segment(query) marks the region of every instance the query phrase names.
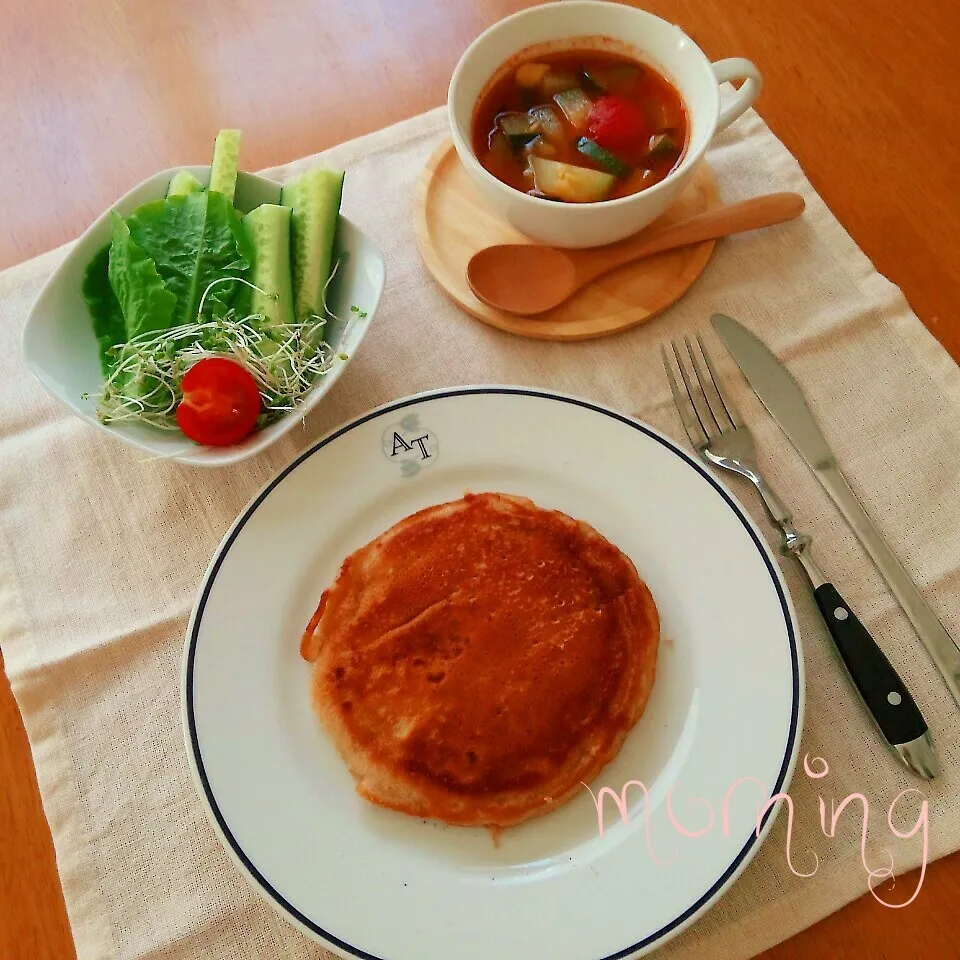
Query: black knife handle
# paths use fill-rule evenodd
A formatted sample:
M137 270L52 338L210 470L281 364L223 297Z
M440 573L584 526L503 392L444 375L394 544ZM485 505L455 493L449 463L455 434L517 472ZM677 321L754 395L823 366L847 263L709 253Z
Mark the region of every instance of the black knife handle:
M832 584L825 583L815 589L814 596L819 609L850 676L888 743L892 745L906 744L922 736L928 728L920 711L903 682L882 651Z

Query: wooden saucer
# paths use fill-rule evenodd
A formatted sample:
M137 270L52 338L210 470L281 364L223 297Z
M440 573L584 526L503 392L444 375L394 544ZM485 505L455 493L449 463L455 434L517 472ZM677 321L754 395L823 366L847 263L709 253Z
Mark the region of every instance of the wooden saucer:
M451 140L447 140L434 151L419 177L414 200L414 233L424 263L444 291L467 313L499 329L530 338L553 340L579 340L614 334L644 322L681 298L704 269L716 242L711 241L650 257L602 277L554 310L536 317L515 316L489 307L474 296L466 281L466 266L471 256L482 248L499 243L527 243L532 242L497 217L480 196L460 162ZM697 214L720 204L717 186L709 167L703 161L688 187L657 223L665 225Z

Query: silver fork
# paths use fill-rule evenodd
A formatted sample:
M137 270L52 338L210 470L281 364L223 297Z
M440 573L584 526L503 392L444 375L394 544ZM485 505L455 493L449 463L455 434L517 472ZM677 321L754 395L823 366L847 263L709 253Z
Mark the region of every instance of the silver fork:
M920 776L930 780L939 774L939 762L929 731L920 710L892 665L833 585L825 577L811 555L811 538L795 529L790 511L763 477L757 465L754 438L728 394L723 389L709 353L698 334L695 348L690 338L672 344L672 360L665 347L661 347L664 366L680 418L693 447L706 462L749 479L758 492L769 517L782 533L782 551L796 558L809 580L817 606L849 675L885 739L906 766ZM674 363L684 385L682 390L674 371Z

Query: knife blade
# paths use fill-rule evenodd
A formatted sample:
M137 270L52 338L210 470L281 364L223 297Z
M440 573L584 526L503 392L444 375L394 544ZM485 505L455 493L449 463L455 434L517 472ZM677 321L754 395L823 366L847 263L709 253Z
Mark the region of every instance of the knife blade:
M840 470L836 460L799 387L789 372L769 349L753 334L735 320L723 314L716 314L711 318L714 328L755 393L806 462L837 507L878 569L921 640L956 702L960 706L960 649L911 579L862 506Z

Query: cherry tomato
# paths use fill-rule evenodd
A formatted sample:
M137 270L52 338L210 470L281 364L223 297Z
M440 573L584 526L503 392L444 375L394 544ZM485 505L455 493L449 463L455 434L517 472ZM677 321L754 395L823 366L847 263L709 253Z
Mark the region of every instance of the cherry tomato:
M176 418L180 428L186 436L198 443L213 446L225 446L237 443L253 431L261 409L261 398L256 382L250 373L237 362L221 357L209 357L200 360L189 369L181 381L183 397L176 410Z
M606 95L599 98L594 104L589 115L587 130L588 136L605 149L615 154L630 154L646 145L648 139L647 120L643 110L633 102L617 96Z

